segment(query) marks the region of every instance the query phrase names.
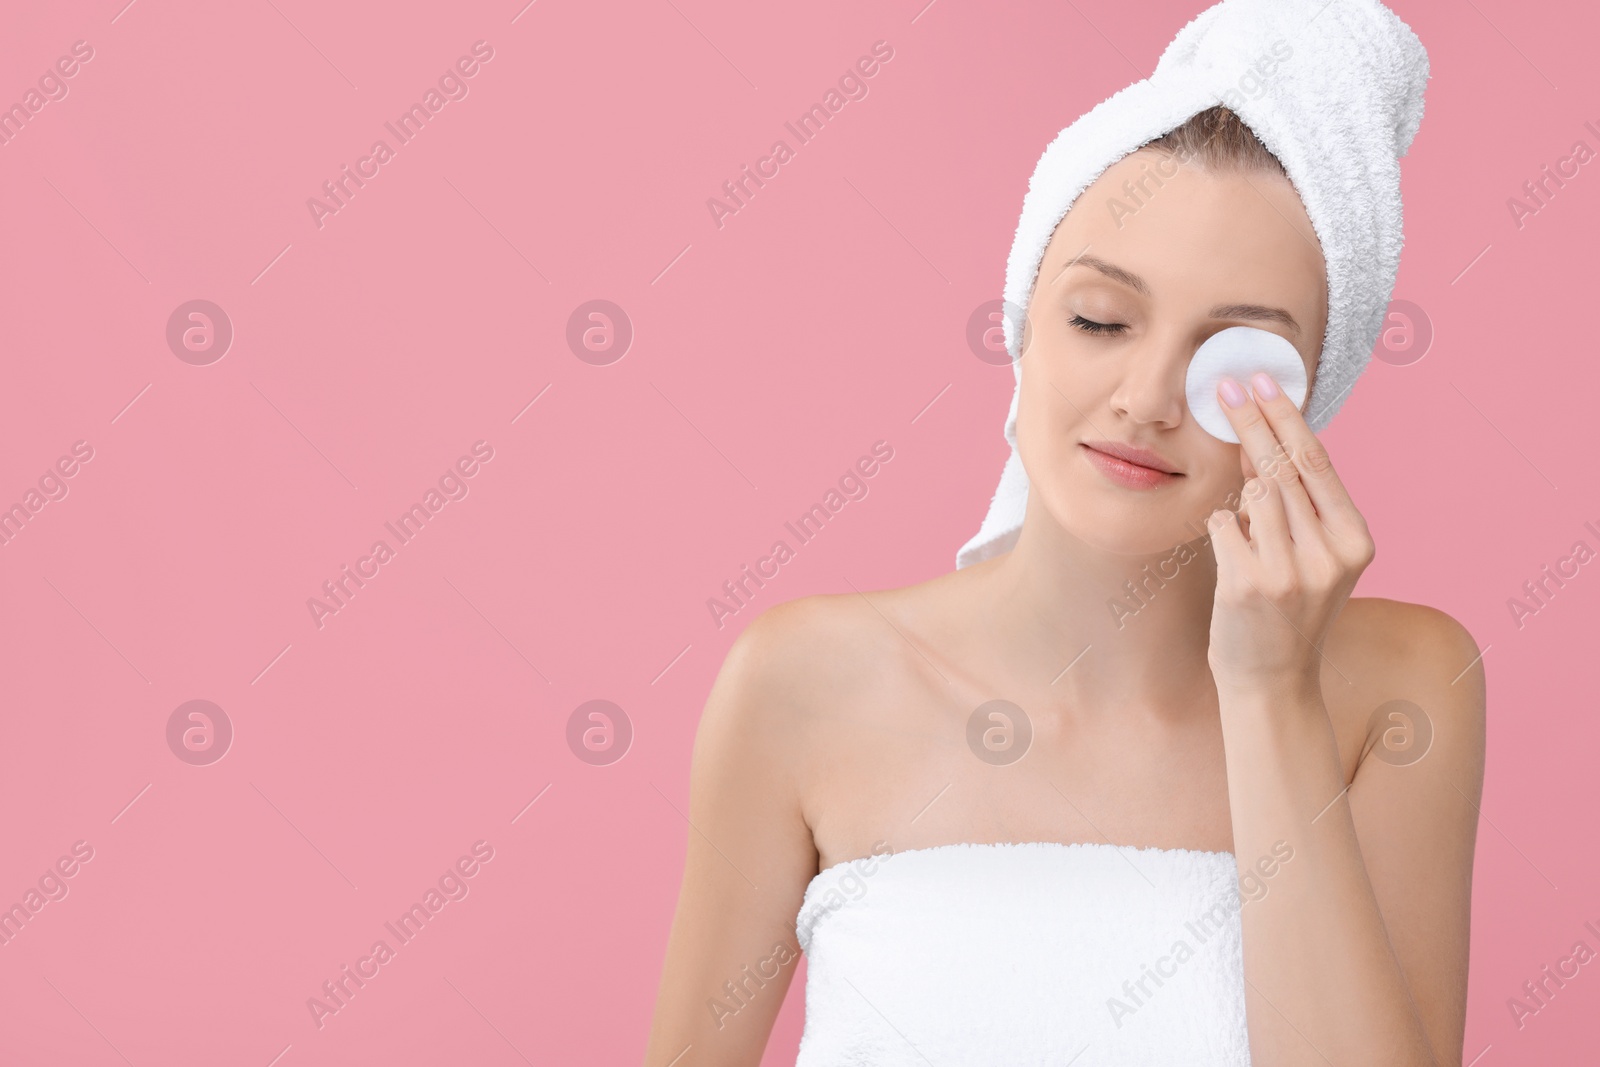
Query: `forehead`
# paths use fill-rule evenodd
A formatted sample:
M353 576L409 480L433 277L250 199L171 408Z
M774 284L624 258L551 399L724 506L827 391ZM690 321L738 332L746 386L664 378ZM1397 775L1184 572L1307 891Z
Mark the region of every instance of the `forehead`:
M1213 172L1146 149L1124 157L1101 174L1078 198L1056 229L1041 265L1040 285L1052 283L1072 258L1088 248L1101 258L1128 268L1150 282L1153 299L1184 294L1205 300L1221 298L1293 303L1309 319L1319 321L1326 307L1326 265L1314 229L1291 182L1273 172Z

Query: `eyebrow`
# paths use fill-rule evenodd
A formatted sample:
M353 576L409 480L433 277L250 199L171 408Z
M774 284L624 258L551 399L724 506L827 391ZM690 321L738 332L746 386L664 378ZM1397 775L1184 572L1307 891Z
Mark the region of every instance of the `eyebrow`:
M1212 318L1257 320L1279 322L1297 335L1301 333L1301 327L1289 312L1281 308L1245 303L1237 303L1214 306L1209 313ZM1067 267L1079 265L1088 267L1115 281L1120 283L1147 297L1152 295L1149 285L1142 277L1128 270L1085 252L1068 263Z

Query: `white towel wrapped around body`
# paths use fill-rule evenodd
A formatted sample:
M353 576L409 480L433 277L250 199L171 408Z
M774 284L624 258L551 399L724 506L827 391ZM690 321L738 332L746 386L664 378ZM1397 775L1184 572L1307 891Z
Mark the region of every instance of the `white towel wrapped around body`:
M1030 843L956 844L909 850L830 867L811 880L796 924L800 943L807 954L806 1022L795 1067L963 1067L979 1063L1023 1067L1130 1067L1172 1063L1189 1067L1244 1067L1250 1063L1245 1014L1239 883L1232 853L1089 844Z

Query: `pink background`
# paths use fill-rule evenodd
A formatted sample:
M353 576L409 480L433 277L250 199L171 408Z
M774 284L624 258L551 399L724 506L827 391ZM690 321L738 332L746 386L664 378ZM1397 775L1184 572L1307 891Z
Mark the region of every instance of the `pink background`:
M18 901L77 840L94 855L0 952L0 1063L13 1064L640 1063L684 854L688 759L700 708L729 643L759 608L811 593L909 584L945 570L978 523L999 471L1011 370L976 359L965 338L972 311L1000 296L1005 258L1033 161L1058 128L1148 70L1200 1L1129 4L812 3L800 8L694 0L613 5L541 0L350 8L299 0L10 3L0 33L0 104L20 99L80 39L95 53L1 151L0 506L19 502L79 440L94 454L0 551L4 613L0 905ZM1589 966L1519 1031L1505 1001L1600 922L1600 862L1594 849L1597 563L1519 629L1506 602L1600 524L1592 403L1600 381L1591 328L1599 164L1592 163L1519 229L1506 201L1600 125L1599 18L1586 6L1400 0L1433 61L1425 122L1404 167L1407 239L1396 297L1421 306L1436 335L1420 362L1374 364L1324 437L1380 544L1358 593L1428 603L1455 615L1489 651L1489 758L1476 875L1467 1055L1486 1067L1591 1056L1600 964ZM879 439L895 450L869 488L721 629L705 604ZM494 859L320 1031L305 1003L480 839ZM879 39L895 50L857 99L719 229L705 203L770 145ZM305 205L395 119L480 39L494 57L320 229ZM480 439L494 457L320 629L306 605ZM623 760L584 764L565 741L572 709L598 697L622 706L635 733ZM197 698L222 707L235 733L224 759L201 767L178 759L165 734L175 708ZM167 346L168 317L195 298L221 305L235 333L221 360L192 366ZM595 298L621 306L635 333L622 359L596 367L567 346L568 317ZM791 1063L802 1021L800 972L765 1061Z

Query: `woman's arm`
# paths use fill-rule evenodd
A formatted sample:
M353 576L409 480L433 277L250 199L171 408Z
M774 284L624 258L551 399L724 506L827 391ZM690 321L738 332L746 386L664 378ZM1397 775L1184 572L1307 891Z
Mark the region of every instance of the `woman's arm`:
M799 802L797 763L802 757L804 676L793 605L779 605L756 618L735 641L710 692L696 735L690 778L686 862L644 1061L645 1067L753 1067L758 1064L800 956L794 928L806 885L816 872L818 858Z
M1257 1064L1461 1064L1465 1013L1471 877L1484 753L1484 676L1474 640L1452 618L1431 609L1406 605L1404 643L1393 652L1404 668L1397 677L1356 679L1376 708L1393 698L1409 701L1422 713L1396 704L1398 718L1377 723L1347 792L1326 707L1319 692L1220 692L1236 854L1241 875L1266 893L1245 903L1242 913L1248 1020L1254 1059ZM1396 743L1416 744L1432 732L1421 759ZM1293 859L1280 864L1286 845Z
M1275 872L1267 893L1242 911L1248 1025L1254 1057L1261 1064L1460 1064L1472 863L1484 753L1484 680L1476 646L1464 629L1442 613L1419 607L1373 636L1389 647L1361 661L1388 664L1369 671L1322 650L1374 548L1367 526L1298 409L1268 380L1259 380L1254 394L1223 402L1241 442L1241 466L1245 467L1248 535L1232 512L1216 512L1210 521L1219 573L1207 656L1218 688L1235 847L1241 882L1282 844L1294 858ZM1351 783L1344 780L1334 729L1323 696L1323 683L1351 685L1374 713L1394 699L1434 736L1424 756L1406 767L1384 762L1387 750L1367 749Z

